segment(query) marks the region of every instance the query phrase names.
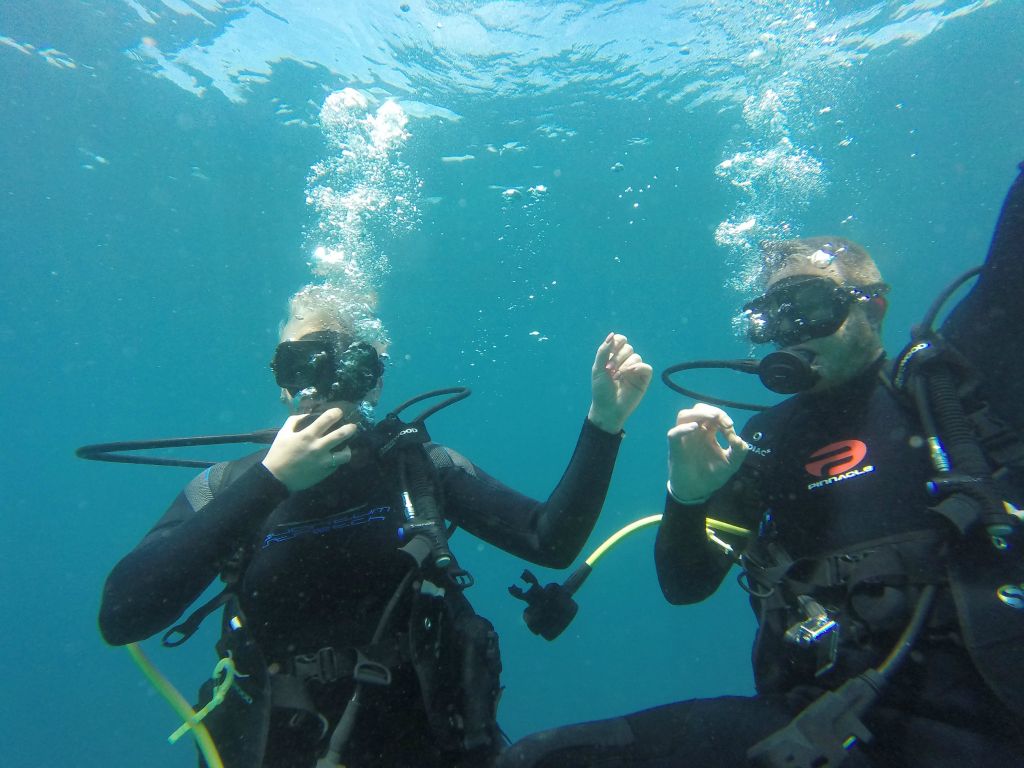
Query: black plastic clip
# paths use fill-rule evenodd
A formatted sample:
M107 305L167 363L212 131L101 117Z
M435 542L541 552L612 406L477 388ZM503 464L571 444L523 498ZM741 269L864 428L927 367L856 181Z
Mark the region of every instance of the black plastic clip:
M356 661L353 671L353 679L357 682L383 686L390 685L392 678L390 668L382 663L374 661L365 656L361 651L356 650Z

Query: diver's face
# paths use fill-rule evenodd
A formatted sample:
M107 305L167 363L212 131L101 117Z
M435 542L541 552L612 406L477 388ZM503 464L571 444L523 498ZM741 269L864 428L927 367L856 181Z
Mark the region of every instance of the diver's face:
M840 385L856 377L868 368L878 357L882 350L880 338L876 327L870 320L864 307L856 306L851 308L849 316L836 332L829 336L809 340L790 348L811 353L811 368L820 377L809 391L820 392Z
M805 340L786 348L791 350L807 352L811 358L811 367L818 377L810 392L822 392L840 385L858 376L874 363L883 350L877 321L872 320L871 311L866 304L856 303L849 308L849 314L839 327L830 335ZM799 276L800 272L788 270L784 275L775 275L769 282L769 289L783 279ZM820 269L803 273L810 277L823 277ZM842 281L836 276L828 277L839 286Z

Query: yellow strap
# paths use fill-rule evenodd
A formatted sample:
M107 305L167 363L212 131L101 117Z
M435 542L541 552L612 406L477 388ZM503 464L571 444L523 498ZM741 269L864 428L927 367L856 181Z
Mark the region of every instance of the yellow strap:
M196 738L199 748L209 768L223 768L223 763L207 728L200 722L191 722L197 716L190 705L174 687L152 663L137 643L131 643L125 647L144 675L159 693L164 697L179 716L186 722Z
M168 738L169 742L173 744L190 729L194 728L217 706L223 701L234 680L235 670L233 660L228 657L219 660L212 674L212 679L216 680L223 672L223 679L215 688L210 700L199 712L194 714L189 718L173 733Z

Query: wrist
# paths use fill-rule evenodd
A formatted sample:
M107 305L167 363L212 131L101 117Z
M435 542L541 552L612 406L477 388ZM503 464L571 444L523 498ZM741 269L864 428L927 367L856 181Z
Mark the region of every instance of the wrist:
M275 462L271 461L273 460L268 461L269 457L265 457L260 463L274 478L280 480L278 473L275 467Z
M697 505L705 502L709 499L711 494L693 498L682 498L673 487L670 479L666 484L668 494L678 503L685 506Z
M268 461L268 456L260 462L266 471L285 488L290 495L293 491L292 483L287 471L282 471L283 467L278 466L273 460Z
M607 433L614 434L618 434L622 432L625 423L624 419L615 417L600 411L592 404L589 410L587 419L596 427Z
M252 469L259 473L264 477L266 482L275 487L280 494L282 498L290 495L291 491L277 475L269 469L264 461L259 461ZM271 494L264 493L265 498L271 498Z

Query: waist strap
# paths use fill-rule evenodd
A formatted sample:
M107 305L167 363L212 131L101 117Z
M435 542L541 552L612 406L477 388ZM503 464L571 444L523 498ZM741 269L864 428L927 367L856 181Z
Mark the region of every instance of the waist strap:
M296 728L306 716L318 724L320 731L319 738L324 737L329 729L328 721L318 710L310 693L309 683L313 682L324 685L351 678L354 682L375 685L390 685L392 677L391 670L408 661L408 654L399 650L406 645L399 640L358 648L338 650L331 647L324 647L315 652L295 655L285 662L282 670L270 675L272 707L293 710L289 725Z
M862 582L914 584L919 585L942 582L945 577L944 564L935 557L936 547L942 543L944 535L936 529L924 529L858 543L835 552L793 559L775 543L758 543L762 550L745 558L744 565L751 579L765 591L755 597L784 597L775 593L784 583L792 593L810 592L816 589L842 587L852 589Z
M404 644L398 640L366 646L338 650L332 647L324 647L315 652L295 655L283 664L282 674L299 678L304 684L312 681L322 684L327 684L352 677L355 681L381 685L390 683L390 671L409 660L409 654Z

